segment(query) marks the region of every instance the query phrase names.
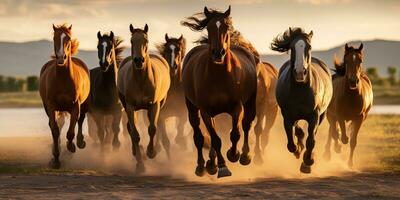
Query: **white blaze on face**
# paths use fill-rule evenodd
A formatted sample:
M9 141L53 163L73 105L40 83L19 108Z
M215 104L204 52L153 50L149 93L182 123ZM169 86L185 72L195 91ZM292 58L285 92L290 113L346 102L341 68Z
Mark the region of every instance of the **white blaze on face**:
M218 21L216 23L218 34L218 38L219 36L219 30L221 23L222 22Z
M357 60L356 59L356 55L353 55L353 61Z
M104 41L102 44L103 48L103 53L101 61L104 63L105 61L105 56L106 52L107 42Z
M297 73L303 73L305 69L306 71L305 60L304 52L305 50L305 42L302 40L298 40L296 44L295 45L295 51L296 55L295 56L295 60L294 64L295 70Z
M58 56L60 56L60 57L64 55L64 39L66 36L65 32L64 34L63 32L60 37L60 41L61 39L60 43L60 47L58 51Z
M175 45L170 44L172 45L169 46L171 50L171 59L170 63L171 61L170 66L173 67L174 67L175 53L175 47L176 49Z

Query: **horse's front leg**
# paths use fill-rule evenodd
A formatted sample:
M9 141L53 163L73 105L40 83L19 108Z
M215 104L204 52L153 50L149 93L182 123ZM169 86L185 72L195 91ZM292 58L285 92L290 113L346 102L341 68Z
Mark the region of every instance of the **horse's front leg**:
M239 160L240 156L240 154L238 150L237 149L237 144L240 138L240 129L239 131L240 125L241 120L242 122L243 116L243 106L240 104L238 104L232 113L230 113L232 117L232 129L230 134L230 138L232 146L231 147L227 152L227 156L228 160L232 162L236 162Z
M50 162L49 165L51 168L56 169L60 168L61 166L61 164L59 160L60 150L60 140L59 138L60 134L60 130L57 123L56 118L60 113L57 113L54 106L48 106L47 111L47 112L49 119L49 126L51 130L53 141L53 150L52 148L53 157Z
M301 165L300 171L303 173L311 173L311 166L314 164L313 151L315 144L315 137L319 123L319 116L316 114L314 114L307 119L308 125L308 136L306 142L306 150L303 156L303 162Z
M249 154L250 149L249 144L248 138L249 136L249 132L253 121L254 121L256 114L256 92L254 92L254 93L250 99L243 105L243 119L240 119L240 120L242 124L242 128L244 132L244 140L242 149L242 153L240 157L240 164L245 165L246 165L250 164L251 160L251 156Z
M284 126L287 138L287 147L288 151L292 153L298 158L299 147L294 143L293 136L293 127L294 123L286 117L284 115Z
M67 148L70 152L74 153L76 150L75 144L73 142L75 135L75 127L77 122L80 115L80 106L79 102L75 102L70 112L70 121L69 128L67 132Z
M80 105L80 113L78 121L78 129L77 140L77 144L78 148L82 149L85 148L86 144L85 140L84 142L83 129L83 123L85 119L88 108L88 105L86 101L84 104Z
M350 125L351 129L350 147L350 154L348 164L348 165L351 169L353 166L353 157L355 148L357 144L357 139L358 133L360 129L363 119L364 118L360 118L360 119L353 120Z
M167 156L168 160L169 159L171 158L170 151L170 141L167 134L167 129L166 127L167 119L163 114L161 110L160 116L158 122L159 125L157 131L158 129L158 134L156 138L156 142L157 142L156 148L158 148L161 139L161 141L164 149L165 149Z
M125 109L128 120L127 126L129 134L131 138L132 148L132 152L134 156L135 156L137 161L136 168L136 173L138 174L142 173L146 170L145 169L142 156L141 151L139 144L140 140L140 136L136 126L137 117L137 113L132 105L126 105L126 109Z
M115 109L112 120L112 124L113 140L112 144L114 149L115 150L119 149L120 145L120 142L118 136L119 136L120 128L120 124L122 116L122 112L120 108L118 107L119 108Z
M347 144L349 139L346 132L347 132L346 129L346 124L344 120L338 120L339 126L340 126L341 134L341 140L343 144Z
M149 158L153 158L155 157L157 153L154 147L154 137L156 133L157 129L157 125L160 111L160 104L158 101L157 103L151 104L148 109L148 116L149 122L148 133L150 138L149 143L147 147L147 151L146 153Z

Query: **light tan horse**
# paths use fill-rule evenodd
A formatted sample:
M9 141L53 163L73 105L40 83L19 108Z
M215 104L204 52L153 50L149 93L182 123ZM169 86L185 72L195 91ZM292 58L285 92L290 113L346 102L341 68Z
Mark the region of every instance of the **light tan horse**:
M121 101L125 109L128 119L128 130L131 137L133 155L135 155L137 160L136 168L136 172L140 173L145 170L142 158L141 151L139 147L140 136L136 126L137 118L137 111L143 109L147 110L149 122L148 132L150 136L150 140L147 149L147 156L150 158L154 158L157 153L154 148L154 138L158 124L159 113L165 102L170 85L170 77L169 66L165 59L157 55L149 54L148 49L148 28L147 23L143 29L136 29L130 24L131 40L131 56L124 59L120 66L118 82L117 84Z
M363 52L363 43L357 48L349 47L346 43L343 61L342 64L335 60L335 68L336 73L333 77L333 97L327 112L327 118L330 124L329 133L324 155L325 159L329 160L331 156L330 150L332 139L335 141L335 151L339 153L341 149L339 142L339 127L341 134L341 141L343 144L347 144L349 139L346 132L346 122L350 122L351 135L350 136L350 154L348 163L349 167L353 167L353 156L355 147L357 143L357 136L360 128L363 122L367 117L368 113L372 106L373 102L373 96L372 85L366 73L362 70Z
M75 152L76 149L73 140L75 136L75 126L78 121L78 129L77 144L79 148L85 148L85 143L82 132L82 126L87 108L86 98L88 98L90 87L89 72L87 67L84 62L79 59L71 56L77 53L78 41L72 38L71 30L72 26L68 27L66 25L54 26L53 24L54 35L53 39L54 45L55 56L42 67L40 74L40 93L45 111L49 118L49 124L53 138L53 158L50 163L51 168L60 168L60 163L59 159L60 149L59 144L60 128L57 123L57 119L64 116L60 112L69 112L71 116L69 128L67 132L67 147L70 152Z

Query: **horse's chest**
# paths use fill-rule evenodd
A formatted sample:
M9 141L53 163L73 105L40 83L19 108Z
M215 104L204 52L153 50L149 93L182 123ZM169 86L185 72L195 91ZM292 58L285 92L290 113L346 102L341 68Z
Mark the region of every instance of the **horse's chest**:
M353 119L355 117L360 116L360 114L362 114L364 108L364 104L363 100L361 96L352 96L351 98L347 97L348 98L344 97L339 99L336 104L336 108L338 116L342 119L349 120Z

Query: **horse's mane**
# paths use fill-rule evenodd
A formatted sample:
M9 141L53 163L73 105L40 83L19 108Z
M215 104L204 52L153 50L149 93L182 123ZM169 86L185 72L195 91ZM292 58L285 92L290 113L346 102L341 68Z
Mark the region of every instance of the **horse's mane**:
M224 13L216 10L214 9L210 9L210 13L207 18L204 13L197 13L192 16L187 18L186 21L182 21L181 24L190 28L191 30L196 31L202 31L207 25L210 20L216 17L220 17L224 15ZM231 34L230 39L231 44L242 47L250 51L255 57L257 64L260 60L260 56L258 52L251 43L244 38L240 32L233 27L231 17L228 17L226 21L226 22L228 26L228 30ZM195 43L200 44L208 44L209 40L207 35L202 35L199 39L195 41Z
M344 63L344 61L342 62L340 62L337 58L335 54L334 59L334 67L336 67L332 70L335 72L335 76L345 76L346 70Z
M75 38L71 39L71 53L72 55L76 55L78 53L79 41ZM69 28L67 24L63 24L55 26L57 29L60 29L69 36L71 37L72 33ZM53 58L55 58L55 55L50 56Z
M203 12L196 13L190 17L187 17L186 20L182 21L181 24L182 25L190 28L191 30L200 32L200 31L204 30L204 29L211 20L216 17L225 17L223 12L221 12L215 9L209 9L209 13L207 17ZM226 19L226 22L229 28L233 28L232 25L232 20L230 16Z
M303 30L304 29L297 27L293 27L295 28L290 28L283 33L284 34L279 35L273 39L273 41L271 44L271 50L281 52L287 52L289 49L290 51L290 45L292 42L294 40L299 37L305 38L309 43L310 41L309 35Z
M156 44L156 48L159 54L162 55L163 55L163 53L166 47L167 42L163 42L165 43L160 43ZM180 47L181 47L182 55L183 57L186 53L186 40L184 37L182 40L182 43ZM177 40L177 41L180 39L176 38L170 38L170 40Z

